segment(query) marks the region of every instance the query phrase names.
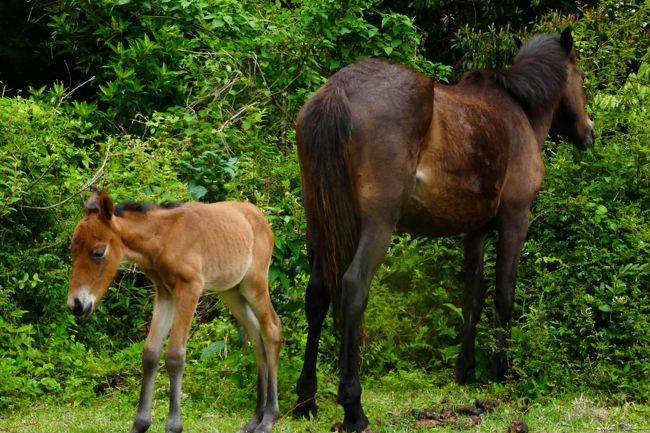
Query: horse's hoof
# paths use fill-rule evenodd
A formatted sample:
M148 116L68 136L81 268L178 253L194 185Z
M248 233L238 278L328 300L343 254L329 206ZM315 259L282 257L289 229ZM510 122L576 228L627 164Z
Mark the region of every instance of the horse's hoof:
M338 422L333 425L332 424L331 430L332 432L353 433L373 433L369 426L367 426L362 430L348 430L344 427L344 423Z
M303 418L309 420L311 416L314 420L317 416L318 408L315 402L315 398L310 399L305 401L298 402L292 411L294 418Z

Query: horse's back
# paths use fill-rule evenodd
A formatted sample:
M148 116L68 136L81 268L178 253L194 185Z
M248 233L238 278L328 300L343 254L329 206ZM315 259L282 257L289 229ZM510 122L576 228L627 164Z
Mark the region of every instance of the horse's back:
M442 236L475 230L491 222L498 214L504 194L512 183L524 180L529 170L536 171L534 159L539 157L531 127L520 107L488 78L479 76L454 86L436 85L433 119L419 157L414 191L403 213L400 225L403 230L435 236Z

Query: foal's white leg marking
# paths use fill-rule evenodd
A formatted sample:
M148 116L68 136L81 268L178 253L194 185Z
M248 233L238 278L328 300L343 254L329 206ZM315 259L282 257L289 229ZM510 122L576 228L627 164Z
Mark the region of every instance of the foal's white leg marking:
M133 423L131 433L141 433L147 430L151 422L152 397L154 388L155 376L159 367L159 364L163 342L169 333L174 313L174 307L170 295L162 295L157 291L152 319L143 354L143 376L137 414Z

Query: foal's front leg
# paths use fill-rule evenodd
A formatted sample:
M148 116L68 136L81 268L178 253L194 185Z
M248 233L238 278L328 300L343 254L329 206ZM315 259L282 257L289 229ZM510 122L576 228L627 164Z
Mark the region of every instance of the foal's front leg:
M163 290L157 290L154 305L153 316L143 354L143 375L137 413L132 426L131 433L143 433L148 429L151 423L151 413L155 376L159 367L160 356L163 343L169 332L171 326L173 314L173 304L171 298L168 293Z
M166 425L166 433L180 433L183 428L180 413L181 386L185 363L185 348L193 317L203 286L199 283L184 285L177 285L172 293L174 308L174 312L169 341L165 356L165 360L170 380L170 397L169 412Z

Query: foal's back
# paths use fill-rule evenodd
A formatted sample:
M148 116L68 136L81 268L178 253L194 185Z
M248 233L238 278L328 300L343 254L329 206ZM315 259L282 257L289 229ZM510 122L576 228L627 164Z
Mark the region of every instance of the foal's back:
M206 290L221 291L229 289L240 283L248 272L264 272L268 270L274 242L273 233L263 213L253 204L241 202L221 202L207 204L192 202L170 210L161 210L159 216L169 220L170 228L164 235L165 249L159 260L158 267L175 268L175 273L201 275Z

